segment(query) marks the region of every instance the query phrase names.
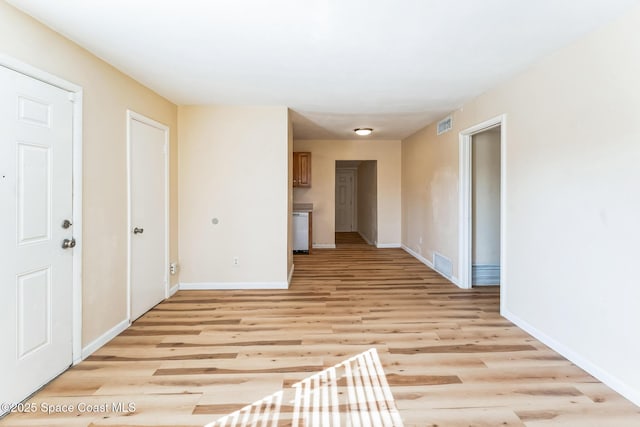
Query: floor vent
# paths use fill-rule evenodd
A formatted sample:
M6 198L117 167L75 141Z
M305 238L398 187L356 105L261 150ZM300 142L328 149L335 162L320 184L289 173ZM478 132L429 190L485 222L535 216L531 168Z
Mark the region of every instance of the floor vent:
M438 122L437 127L437 135L440 135L452 129L452 118L453 117L449 116L445 118Z
M496 285L500 284L500 265L481 265L474 264L472 267L472 285Z
M451 260L444 256L434 251L433 260L434 269L444 276L448 278L452 278L452 264Z

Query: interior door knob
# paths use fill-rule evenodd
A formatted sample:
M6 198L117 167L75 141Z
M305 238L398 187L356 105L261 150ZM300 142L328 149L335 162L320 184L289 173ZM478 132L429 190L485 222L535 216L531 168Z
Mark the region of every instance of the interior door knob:
M76 245L76 241L73 237L72 239L64 239L61 246L63 249L67 249L74 248Z
M145 231L143 230L145 229L136 227L133 229L133 233L136 234L141 234Z

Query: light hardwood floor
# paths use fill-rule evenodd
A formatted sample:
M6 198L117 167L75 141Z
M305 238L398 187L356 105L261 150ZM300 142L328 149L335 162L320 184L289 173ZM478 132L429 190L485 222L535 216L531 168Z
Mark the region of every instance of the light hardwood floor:
M461 290L399 249L377 249L364 245L356 235L339 235L336 250L314 250L312 255L295 255L295 274L289 291L181 291L140 318L132 326L85 361L62 375L29 400L39 408L35 413L15 413L0 421L2 426L92 426L111 425L134 426L201 426L373 346L377 349L405 426L640 426L640 409L500 316L498 287ZM42 405L74 405L72 413L43 414ZM88 405L97 412L79 411L78 405ZM124 405L119 412L112 412L112 403ZM126 412L127 405L135 404L135 411Z

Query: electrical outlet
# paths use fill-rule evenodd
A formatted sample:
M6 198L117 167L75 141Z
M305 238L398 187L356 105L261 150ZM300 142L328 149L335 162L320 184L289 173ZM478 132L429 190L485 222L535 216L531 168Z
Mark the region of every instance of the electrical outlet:
M239 261L239 257L233 257L233 264L234 266L238 266L240 264Z
M419 238L419 244L422 245L423 241L423 239L421 235Z
M170 264L170 274L173 275L177 274L177 269L178 267L176 262Z

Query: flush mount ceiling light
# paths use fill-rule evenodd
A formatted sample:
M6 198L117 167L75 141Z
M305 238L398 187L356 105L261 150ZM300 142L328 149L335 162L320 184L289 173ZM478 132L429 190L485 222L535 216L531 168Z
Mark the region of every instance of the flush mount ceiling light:
M371 134L373 130L372 128L357 128L353 130L357 135L362 136L367 136Z

